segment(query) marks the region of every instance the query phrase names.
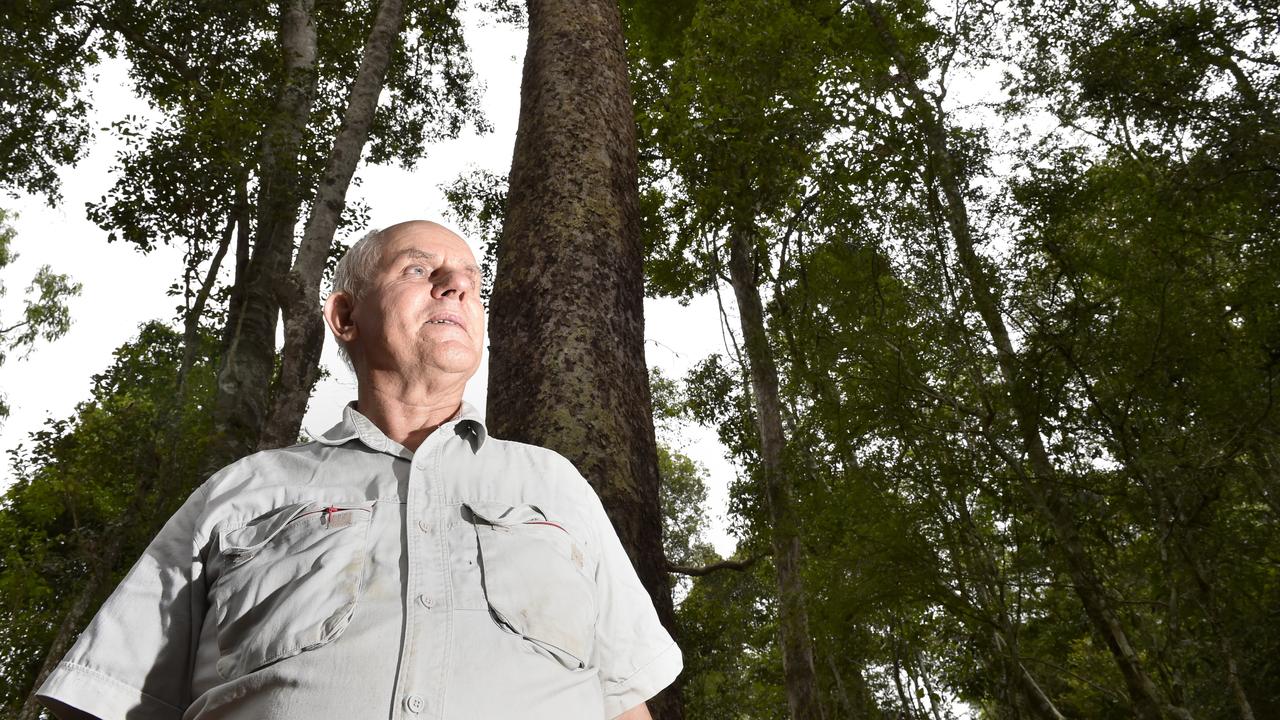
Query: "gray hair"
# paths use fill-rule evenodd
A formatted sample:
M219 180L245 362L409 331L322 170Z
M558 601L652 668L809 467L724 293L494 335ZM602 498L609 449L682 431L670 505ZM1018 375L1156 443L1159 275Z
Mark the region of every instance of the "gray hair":
M349 295L353 302L361 299L368 290L376 274L382 259L382 249L386 239L380 229L372 229L351 246L338 262L334 273L331 294L340 292ZM338 354L350 369L355 370L350 354L343 340L334 337L338 345Z

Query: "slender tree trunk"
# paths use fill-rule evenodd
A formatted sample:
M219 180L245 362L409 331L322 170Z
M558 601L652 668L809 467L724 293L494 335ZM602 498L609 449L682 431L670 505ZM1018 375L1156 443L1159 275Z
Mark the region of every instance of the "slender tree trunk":
M813 649L804 599L799 532L792 505L792 481L785 465L786 441L781 418L779 386L777 371L765 328L763 308L757 283L754 236L751 232L735 229L730 240L730 275L737 302L757 419L768 509L772 526L772 549L779 594L780 628L790 717L794 720L815 720L820 717Z
M927 669L923 664L921 655L917 654L916 663L916 667L919 673L920 684L924 689L929 700L929 712L934 720L943 720L937 700L941 697L934 689L929 679Z
M913 79L901 73L896 78L924 131L930 157L943 192L946 221L956 246L961 268L968 280L974 303L994 343L999 368L1014 408L1014 418L1031 471L1023 484L1035 508L1048 522L1075 589L1094 628L1108 646L1126 682L1134 712L1144 720L1159 720L1167 715L1189 719L1189 712L1166 702L1145 669L1116 611L1112 608L1109 596L1081 537L1071 506L1056 490L1057 474L1040 434L1040 423L1034 391L1026 384L1003 317L995 289L975 251L959 169L950 153L942 111L931 103ZM879 36L901 70L909 67L893 32L874 0L860 0Z
M913 720L915 717L914 706L909 697L901 681L902 671L902 666L900 652L900 648L895 637L895 642L893 668L893 673L894 683L900 706L899 717L902 720Z
M246 186L242 185L238 190L236 205L236 217L237 221L235 255L232 284L228 299L228 317L222 336L222 341L218 357L225 357L229 349L229 345L233 338L229 329L237 325L238 309L243 307L245 293L244 289L247 284L248 268L252 243L252 217Z
M839 669L833 655L826 654L828 664L834 683L839 704L845 714L845 717L854 720L865 716L862 705L855 707L846 689Z
M255 450L267 418L269 389L275 366L275 335L279 308L276 293L293 254L293 237L300 205L299 153L316 92L316 31L311 15L315 0L291 0L281 8L280 43L284 68L284 83L271 119L264 133L260 163L255 246L244 275L240 303L229 308L224 357L219 371L214 405L215 439L207 463L210 471Z
M1253 708L1239 675L1238 665L1230 638L1221 618L1215 585L1210 572L1196 551L1197 545L1194 538L1185 529L1180 532L1180 544L1183 554L1195 577L1197 588L1201 597L1201 606L1207 618L1209 626L1216 636L1217 645L1221 654L1228 687L1237 706L1241 720L1256 720Z
M185 404L189 374L194 365L199 345L199 325L213 288L216 284L219 270L228 250L236 228L237 214L233 204L225 229L192 305L184 314L183 355L177 374L175 409L180 410ZM242 193L245 180L241 179L237 184L237 198Z
M971 572L978 577L974 584L976 601L971 613L985 618L984 628L989 627L989 635L980 630L973 635L990 644L989 654L994 665L1003 669L1008 704L1013 707L1018 718L1025 711L1042 720L1066 720L1021 661L1015 623L1008 610L1009 603L1002 588L1007 586L1006 578L1000 571L990 546L985 541L968 507L965 497L949 494L948 501L955 508L959 518L958 529L968 542L954 541L951 554L959 566L958 573ZM973 558L968 563L962 559L966 556Z
M524 68L519 125L510 176L508 202L491 305L491 351L487 414L493 434L558 450L570 459L597 490L665 626L675 635L674 613L662 547L657 459L643 338L643 248L640 240L635 130L620 13L615 0L528 0L529 38ZM682 718L678 687L673 686L648 702L653 716L661 720Z
M319 301L320 282L338 222L345 207L346 194L368 138L394 46L402 25L405 11L403 0L382 0L366 42L357 74L350 90L342 124L335 139L307 221L297 258L279 288L279 299L284 319L284 344L280 376L273 390L270 414L259 443L261 449L285 446L296 442L310 396L319 375L319 363L325 332Z

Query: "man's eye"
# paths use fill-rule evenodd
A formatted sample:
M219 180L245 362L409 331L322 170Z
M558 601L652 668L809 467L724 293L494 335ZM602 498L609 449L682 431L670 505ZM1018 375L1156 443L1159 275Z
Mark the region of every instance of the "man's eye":
M426 268L420 265L413 265L406 268L406 274L417 275L426 275L427 273Z

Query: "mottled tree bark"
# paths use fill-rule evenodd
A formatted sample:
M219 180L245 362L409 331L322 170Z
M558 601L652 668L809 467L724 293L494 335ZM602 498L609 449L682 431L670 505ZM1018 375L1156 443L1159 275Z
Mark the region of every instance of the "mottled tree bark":
M640 238L635 130L620 13L615 0L528 0L529 34L522 86L519 124L510 176L508 202L490 311L491 350L487 416L494 435L555 449L571 460L596 489L665 625L674 634L674 614L662 546L657 459L643 338L643 250ZM673 686L647 703L657 720L673 720L682 716L678 691Z
M267 418L268 392L274 372L276 327L279 310L276 291L292 257L294 232L301 202L298 157L316 92L316 31L312 18L313 0L291 0L282 9L280 33L284 83L262 140L254 249L237 295L240 302L230 307L225 335L226 350L219 371L214 405L215 437L207 464L210 472L255 450Z
M812 640L810 635L801 574L801 550L792 497L792 482L785 464L786 440L782 424L778 374L765 328L763 307L757 283L754 234L737 229L730 239L730 277L737 301L761 446L761 457L768 510L772 527L772 546L779 601L779 621L788 704L791 720L817 720L822 717L818 697Z
M994 284L976 254L959 167L950 154L943 111L932 103L912 78L900 73L894 77L920 124L928 146L930 163L941 187L945 219L956 248L961 270L969 283L973 302L992 340L1000 372L1013 409L1013 417L1031 472L1025 473L1023 487L1037 512L1044 518L1055 536L1056 548L1093 628L1107 645L1125 680L1134 713L1144 720L1159 720L1165 717L1190 718L1189 712L1166 701L1146 670L1127 633L1084 542L1070 503L1057 491L1058 475L1042 438L1036 397L1023 376L1020 359L1013 347ZM900 69L909 67L891 28L874 0L860 0L878 35Z
M296 442L310 396L319 375L319 363L325 332L319 301L320 282L338 222L344 209L347 191L367 141L394 47L405 13L404 0L382 0L364 48L357 74L350 90L342 124L332 146L305 228L299 251L292 268L278 287L280 305L284 318L284 344L279 378L273 390L270 415L258 443L262 449L286 446Z

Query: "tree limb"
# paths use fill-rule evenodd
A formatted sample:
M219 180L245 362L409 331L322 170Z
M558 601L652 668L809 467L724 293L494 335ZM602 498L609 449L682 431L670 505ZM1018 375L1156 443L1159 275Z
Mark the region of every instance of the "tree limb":
M720 570L730 570L743 571L749 568L757 561L758 557L754 556L743 560L726 560L702 566L683 566L672 563L667 563L667 571L671 573L697 577L705 576Z

